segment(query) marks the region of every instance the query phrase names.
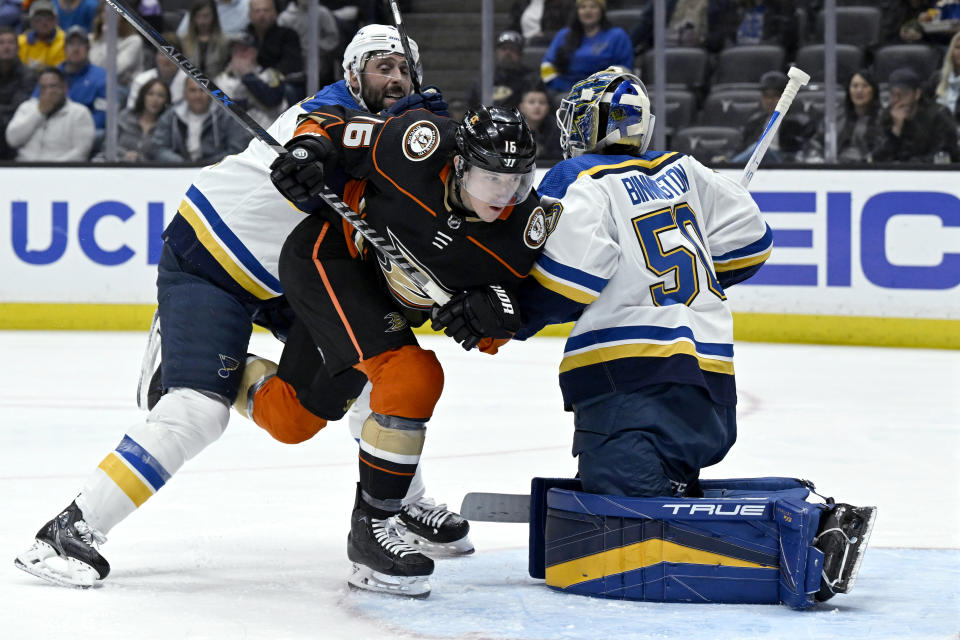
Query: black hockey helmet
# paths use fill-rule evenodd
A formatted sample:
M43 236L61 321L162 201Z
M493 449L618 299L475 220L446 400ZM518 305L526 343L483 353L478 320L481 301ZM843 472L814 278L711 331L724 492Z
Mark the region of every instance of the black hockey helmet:
M475 110L469 110L465 113L463 121L456 134L457 151L470 165L498 173L525 173L535 166L536 146L532 133L519 110L485 106Z
M532 188L535 176L536 145L532 133L518 109L505 109L497 107L482 107L477 110L468 110L456 134L456 141L459 157L455 165L458 184L472 196L492 206L501 207L512 205L525 200Z

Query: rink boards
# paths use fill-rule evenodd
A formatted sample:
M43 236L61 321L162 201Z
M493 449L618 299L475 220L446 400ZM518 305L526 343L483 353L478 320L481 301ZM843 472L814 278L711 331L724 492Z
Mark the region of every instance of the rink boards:
M957 171L775 170L759 171L750 190L774 231L774 251L770 260L748 284L738 285L727 292L736 316L736 338L743 340L960 348L960 182ZM0 226L0 269L4 275L0 299L0 329L146 329L155 304L155 266L160 254L161 234L198 169L112 168L94 166L81 168L3 168L0 201L9 223ZM553 328L554 335L568 328Z

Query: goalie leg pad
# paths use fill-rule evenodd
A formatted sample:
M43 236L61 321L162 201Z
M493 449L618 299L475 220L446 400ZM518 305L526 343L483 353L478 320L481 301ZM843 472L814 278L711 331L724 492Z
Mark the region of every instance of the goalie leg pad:
M703 481L704 498L633 498L585 493L571 489L547 488L545 504L531 503L531 575L537 578L535 554L540 553L547 586L562 591L597 597L666 602L701 602L771 604L781 602L799 610L815 604L823 566L823 553L812 545L825 505L806 502L807 484L788 478L755 479ZM535 481L534 496L539 492Z

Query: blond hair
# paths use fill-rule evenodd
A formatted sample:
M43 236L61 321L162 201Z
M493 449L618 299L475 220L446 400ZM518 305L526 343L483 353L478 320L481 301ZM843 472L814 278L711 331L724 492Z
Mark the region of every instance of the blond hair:
M960 74L960 70L955 67L952 54L953 50L960 41L960 30L952 38L947 49L942 67L940 80L935 92L937 97L941 97L946 95L949 79L954 75Z

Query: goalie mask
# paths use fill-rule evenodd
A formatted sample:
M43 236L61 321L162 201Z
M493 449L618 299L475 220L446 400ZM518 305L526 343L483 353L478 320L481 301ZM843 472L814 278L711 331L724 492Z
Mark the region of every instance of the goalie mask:
M456 134L457 151L460 157L456 164L456 175L459 185L473 197L496 207L504 207L524 201L533 186L535 174L536 143L526 122L518 110L495 107L482 107L477 110L468 110Z
M557 120L561 133L561 145L566 158L598 151L610 145L629 145L637 148L640 154L645 152L649 144L655 121L647 92L642 82L633 74L612 67L598 72L575 84L557 111Z
M353 96L362 108L369 110L362 97L363 83L363 72L368 62L372 57L395 54L403 56L404 52L399 33L394 26L375 24L371 24L363 27L359 30L344 50L343 59L344 78L348 80L347 86ZM412 38L408 38L414 65L414 69L408 70L419 82L422 78L422 67L417 44ZM354 74L360 87L360 91L354 91L349 82L350 73Z

